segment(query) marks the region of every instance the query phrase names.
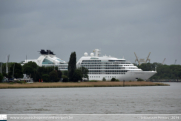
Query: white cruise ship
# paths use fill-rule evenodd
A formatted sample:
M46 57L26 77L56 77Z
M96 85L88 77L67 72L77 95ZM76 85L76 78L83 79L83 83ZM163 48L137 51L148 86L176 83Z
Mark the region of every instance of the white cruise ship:
M59 70L63 71L67 71L68 69L68 63L61 59L55 56L55 54L50 50L45 51L45 50L42 49L40 52L41 55L40 56L38 59L28 60L27 59L20 65L24 65L26 63L31 62L35 62L38 66L42 67L42 66L46 67L51 66L57 66Z
M95 49L90 55L90 57L86 51L84 54L85 55L81 57L77 63L77 67L84 67L88 69L89 70L88 77L89 75L89 80L98 80L102 81L104 77L107 80L112 80L110 79L115 78L121 81L135 81L139 78L146 80L156 73L156 71L143 71L131 63L127 61L123 58L121 59L109 56L104 56L100 57L100 51L99 49Z

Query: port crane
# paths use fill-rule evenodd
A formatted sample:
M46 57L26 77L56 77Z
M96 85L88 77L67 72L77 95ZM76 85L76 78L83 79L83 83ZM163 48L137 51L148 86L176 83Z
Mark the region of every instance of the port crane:
M137 56L135 52L134 53L136 57L135 64L136 62L137 61L140 66L140 61L139 61Z
M150 61L149 57L151 53L150 51L147 57L145 62L145 59L138 59L138 57L134 51L134 53L136 58L135 63L138 62L139 65L141 65L141 63L145 63L150 62Z
M177 58L175 61L175 66L176 64Z
M149 61L150 63L150 61L149 57L151 53L150 51L146 60L147 63Z
M165 57L162 63L163 65L166 59Z

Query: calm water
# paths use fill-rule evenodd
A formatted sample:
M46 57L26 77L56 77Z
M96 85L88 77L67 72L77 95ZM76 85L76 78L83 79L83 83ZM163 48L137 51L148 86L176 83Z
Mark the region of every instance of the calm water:
M170 86L158 86L136 87L110 87L76 88L43 88L21 89L0 89L0 114L181 114L181 83L170 83L169 82Z

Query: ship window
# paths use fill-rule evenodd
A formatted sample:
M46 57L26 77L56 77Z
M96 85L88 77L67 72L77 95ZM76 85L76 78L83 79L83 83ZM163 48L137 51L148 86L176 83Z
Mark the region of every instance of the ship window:
M48 60L49 59L44 59L42 63L43 64L54 64L54 63Z

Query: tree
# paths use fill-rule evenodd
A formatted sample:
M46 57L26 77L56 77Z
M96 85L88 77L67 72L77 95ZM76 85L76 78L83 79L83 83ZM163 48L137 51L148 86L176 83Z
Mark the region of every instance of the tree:
M24 73L29 75L33 75L34 69L30 66L26 66L23 70Z
M17 63L13 63L15 64L12 64L9 71L9 75L11 75L11 77L20 78L24 77L23 76L22 68L21 64Z
M62 72L59 70L57 70L58 78L61 79L62 77Z
M6 73L6 63L3 63L2 66L2 72L3 74ZM8 72L9 74L10 68L13 64L14 66L14 62L8 62ZM7 75L8 78L8 74ZM12 75L11 74L11 76L12 76Z
M72 52L70 56L69 62L68 65L68 73L69 81L73 82L74 80L75 73L74 75L74 73L76 69L76 53L74 52Z
M49 75L47 74L43 74L42 77L43 81L45 82L49 82Z
M49 75L50 79L50 82L58 82L59 80L58 75L56 70L52 70L54 71L51 71Z
M5 77L9 77L8 76L4 71L2 75Z
M63 81L61 82L68 82L68 77L64 75L62 75Z
M3 78L3 76L0 72L0 82L2 82Z
M62 71L62 75L64 75L68 77L68 71L66 70L64 71Z
M78 70L81 74L81 78L86 78L89 79L88 75L88 71L89 72L87 68L83 67L81 67L75 70ZM81 79L81 80L82 80L83 79Z
M31 62L26 63L23 65L23 69L27 66L29 66L33 68L33 69L37 69L38 65L34 62L33 62L29 61Z
M116 79L114 78L112 78L111 81L116 81Z
M33 80L36 82L40 81L38 80L41 79L41 77L40 72L36 71L35 70L35 74L33 76Z
M139 78L138 77L137 81L145 81L143 79Z
M151 71L156 69L157 73L150 78L151 79L178 79L176 80L181 79L181 65L164 65L160 63L143 63L145 64L141 64L140 66L137 66L142 69L144 71Z
M102 81L106 81L105 77L103 77Z
M75 82L79 82L77 81L82 80L82 76L81 71L82 70L76 69L73 76L73 81Z
M79 68L81 69L82 77L83 78L87 78L88 79L89 78L88 75L89 70L87 68L83 67Z
M38 66L35 62L29 62L23 65L23 73L30 75L33 79L33 80L37 80L37 74L36 76L37 72Z

